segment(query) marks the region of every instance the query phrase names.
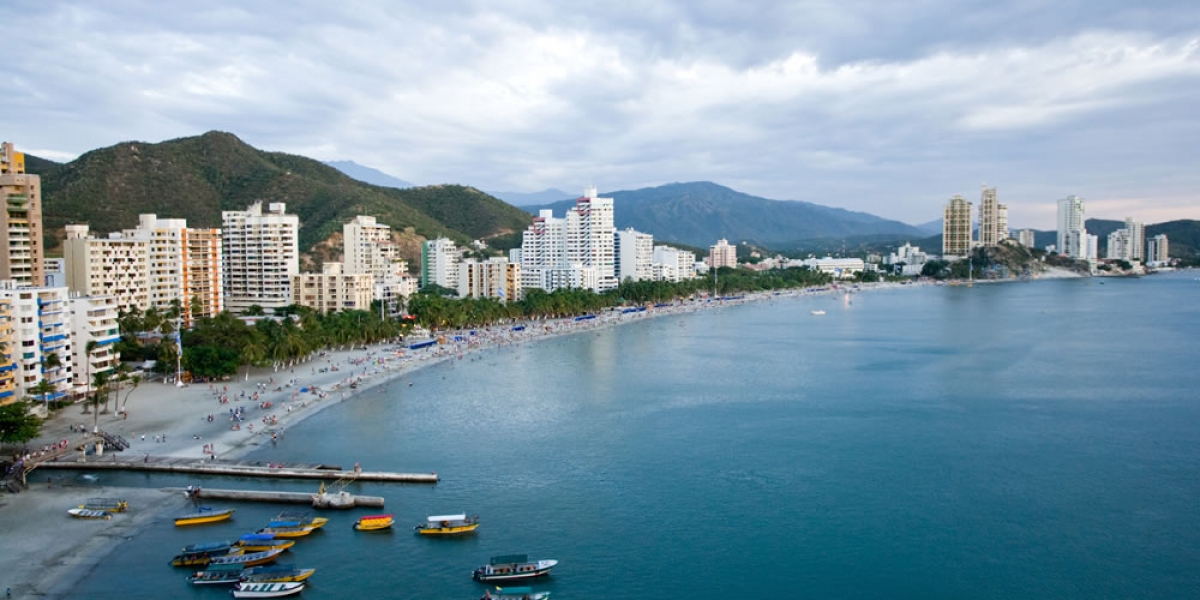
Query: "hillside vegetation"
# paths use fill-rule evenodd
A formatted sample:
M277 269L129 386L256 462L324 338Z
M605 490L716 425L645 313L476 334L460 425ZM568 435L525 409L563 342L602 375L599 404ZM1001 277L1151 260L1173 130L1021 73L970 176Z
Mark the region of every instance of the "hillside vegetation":
M136 226L138 213L155 213L163 217L186 218L190 226L219 227L221 210L242 210L255 201L287 203L287 210L301 218L300 245L304 252L341 231L342 223L360 214L372 215L399 231L409 226L422 238L447 236L461 243L523 229L530 220L528 214L471 187L452 185L399 189L371 185L356 180L316 160L290 154L257 150L230 133L210 132L203 135L158 143L128 142L89 152L67 164L37 161L37 171L43 178L44 218L48 249L58 246L66 223L88 223L94 232L102 234Z

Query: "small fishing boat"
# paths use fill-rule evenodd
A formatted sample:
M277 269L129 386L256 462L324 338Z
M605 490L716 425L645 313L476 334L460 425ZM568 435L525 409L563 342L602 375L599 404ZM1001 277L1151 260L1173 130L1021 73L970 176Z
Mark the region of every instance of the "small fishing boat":
M97 510L111 512L126 512L128 509L127 501L121 499L103 498L89 498L77 508L91 510Z
M307 580L315 572L315 568L299 568L292 565L275 565L271 566L252 567L241 572L241 581L257 583L284 582L295 582Z
M295 539L276 539L273 534L265 534L253 533L241 536L235 545L243 549L248 552L261 551L275 549L287 549L292 547L295 543Z
M195 572L192 576L188 577L188 581L194 585L236 584L240 581L243 570L242 565L231 564L227 565L214 565L202 571Z
M261 551L259 552L231 554L211 558L209 565L218 565L235 564L244 567L256 566L269 563L275 561L284 550L280 549Z
M479 600L544 600L550 596L550 592L535 592L529 587L497 587L494 593L488 589Z
M269 534L277 538L294 538L306 536L317 529L311 526L294 526L292 527L269 527L258 530L257 533L262 534Z
M170 563L174 566L207 566L216 558L244 554L243 549L231 547L226 541L209 545L201 544L185 547L182 553L174 557Z
M354 525L355 529L361 531L371 531L388 529L392 527L394 523L394 516L391 514L382 514L378 515L370 515L359 518Z
M466 514L455 514L453 515L439 515L427 517L427 522L415 528L420 535L457 535L475 532L479 525L478 516L468 518Z
M227 509L216 511L209 507L200 507L196 513L184 515L175 519L175 526L185 526L212 523L227 520L231 517L235 509Z
M488 564L477 568L473 573L473 579L483 582L512 580L532 578L547 575L552 568L557 565L558 561L553 559L546 559L530 561L526 554L506 555L492 557Z
M272 598L288 596L300 593L305 586L305 582L285 582L263 583L241 582L230 593L236 598Z
M68 514L79 519L111 519L111 515L109 512L102 510L96 510L81 508L76 508L67 510Z
M311 527L316 530L328 522L328 518L315 516L311 513L285 511L277 516L268 523L268 527L274 528L279 527Z
M812 310L810 315L817 316L822 316L826 314L827 313L823 310Z

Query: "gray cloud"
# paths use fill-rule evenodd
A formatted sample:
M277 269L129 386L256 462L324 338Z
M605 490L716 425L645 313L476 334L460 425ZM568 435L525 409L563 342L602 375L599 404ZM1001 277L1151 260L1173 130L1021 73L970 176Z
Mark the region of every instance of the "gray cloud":
M592 182L611 190L706 178L766 197L809 200L917 223L937 218L944 200L957 192L974 197L981 182L998 185L1014 226L1053 227L1053 199L1075 192L1088 197L1093 216L1200 219L1195 162L1200 151L1200 9L1191 2L956 2L942 0L884 3L852 0L792 2L604 2L566 8L549 0L421 3L214 2L167 10L152 2L121 0L105 3L16 1L7 11L17 60L0 65L10 110L0 112L0 137L55 158L130 139L155 141L218 129L234 132L256 146L328 159L353 159L418 183L461 182L487 189L576 189Z

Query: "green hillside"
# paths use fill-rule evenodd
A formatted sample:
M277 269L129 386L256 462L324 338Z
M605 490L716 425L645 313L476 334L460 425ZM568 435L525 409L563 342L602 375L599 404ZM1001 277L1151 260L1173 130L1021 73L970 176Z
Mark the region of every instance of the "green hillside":
M156 213L163 217L186 218L190 226L219 227L221 210L242 210L255 201L287 203L288 211L301 217L300 244L305 251L341 230L342 223L359 214L372 215L399 231L411 226L422 237L448 236L460 242L523 229L530 220L527 213L467 186L449 185L399 190L366 184L316 160L289 154L256 150L230 133L210 132L203 135L166 141L161 143L126 142L87 153L72 162L60 165L41 160L37 165L43 181L44 223L49 247L56 247L67 223L88 223L98 235L136 226L138 213Z

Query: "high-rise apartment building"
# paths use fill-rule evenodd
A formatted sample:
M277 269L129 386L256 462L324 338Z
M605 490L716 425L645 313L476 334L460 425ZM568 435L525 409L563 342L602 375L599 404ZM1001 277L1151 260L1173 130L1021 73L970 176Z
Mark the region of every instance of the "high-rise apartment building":
M1057 234L1057 246L1058 254L1077 259L1088 259L1090 242L1085 227L1085 210L1084 199L1075 195L1071 195L1058 201Z
M463 252L448 237L425 241L422 247L422 288L433 284L450 289L457 289L459 281L459 270Z
M524 287L552 291L561 287L581 287L602 293L617 286L613 199L599 197L594 187L589 187L562 219L553 218L551 211L543 210L533 221L524 234L521 250L521 275Z
M342 263L328 262L323 265L323 273L302 273L294 275L292 287L292 304L310 307L323 313L351 310L370 310L373 296L373 276L368 273L351 274L344 272Z
M485 261L470 259L463 260L460 266L460 280L457 288L459 297L493 297L506 302L520 300L522 296L521 287L520 265L511 263L505 257L492 257Z
M1107 237L1107 247L1106 258L1112 260L1130 260L1132 251L1130 235L1128 229L1120 229L1110 233Z
M72 378L72 319L68 288L29 287L18 281L0 281L0 301L10 305L13 328L13 340L9 348L16 363L15 376L15 394L18 399L34 395L29 391L44 379L55 387L55 391L38 400L54 400L68 394ZM46 359L52 354L56 355L60 366L55 366Z
M1033 248L1036 244L1034 231L1030 229L1023 229L1018 232L1018 242L1023 246L1029 248Z
M984 186L982 190L979 217L979 241L982 246L995 246L1009 237L1007 222L1007 206L998 203L997 188Z
M115 296L83 296L73 295L68 299L71 316L71 341L70 363L74 390L85 392L94 389L92 377L98 373L112 373L120 362L115 344L120 338L118 320L120 306ZM88 342L95 342L95 348L88 354Z
M1160 265L1169 263L1169 244L1167 234L1160 234L1155 236L1148 241L1148 245L1146 259L1146 263Z
M392 311L397 310L399 298L415 293L418 283L407 274L407 263L400 257L400 247L393 241L391 228L387 225L378 223L375 217L359 215L353 220L343 225L344 261L343 271L348 274L370 274L373 278L373 299L383 301Z
M737 262L736 246L730 245L726 239L720 239L717 243L710 247L710 252L707 263L711 267L715 268L724 267L736 268Z
M569 261L596 270L597 283L593 291L602 292L616 287L616 263L614 235L614 207L612 198L602 198L598 196L597 189L593 186L586 189L583 196L577 199L575 208L567 210L567 253Z
M614 240L617 262L616 276L619 282L649 280L652 276L652 267L654 250L653 235L639 232L631 228L616 231Z
M127 310L132 306L144 311L150 304L150 284L149 240L113 234L106 238L89 237L89 226L85 224L66 225L66 234L63 246L67 286L71 292L88 296L112 296L118 308Z
M300 222L296 215L287 214L285 203L269 203L265 212L261 202L255 202L245 211L223 211L221 232L225 289L225 305L229 311L242 313L255 304L267 310L288 306L292 301L291 284L295 275L299 273L298 231Z
M25 158L23 153L15 151L12 143L4 142L0 146L0 201L3 201L4 210L0 212L3 218L0 224L0 280L11 280L22 286L41 286L44 282L42 267L43 254L42 205L39 176L25 173Z
M943 208L943 246L942 253L944 257L965 257L970 253L972 244L971 210L973 206L960 195L954 195Z
M653 247L651 279L658 281L680 281L695 277L695 253L663 245Z
M1124 228L1128 231L1130 248L1129 255L1129 259L1142 261L1145 257L1145 227L1143 222L1133 220L1131 217L1125 220L1126 227Z

